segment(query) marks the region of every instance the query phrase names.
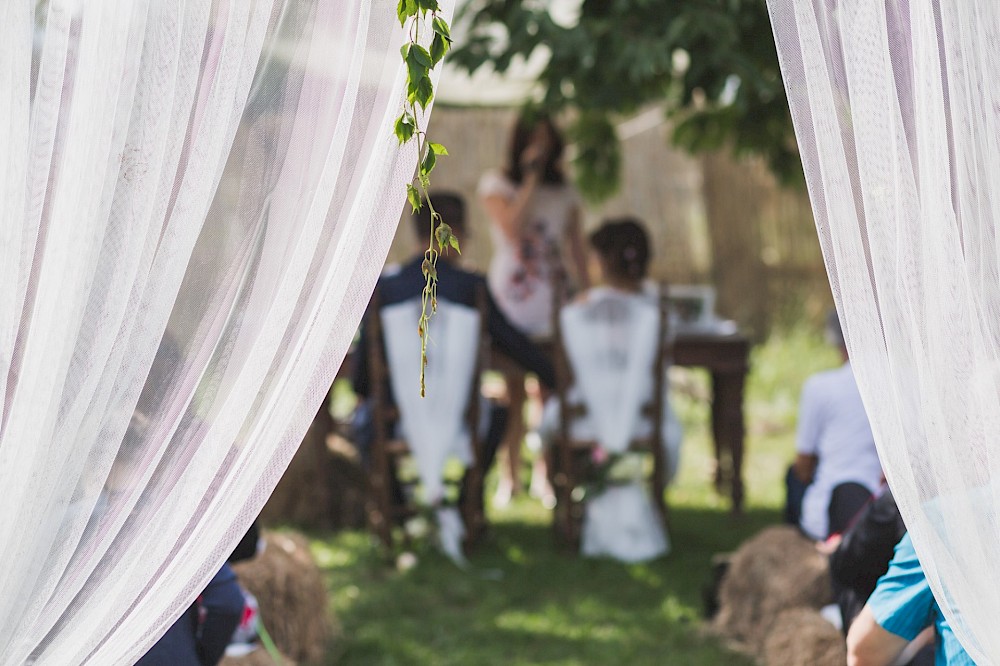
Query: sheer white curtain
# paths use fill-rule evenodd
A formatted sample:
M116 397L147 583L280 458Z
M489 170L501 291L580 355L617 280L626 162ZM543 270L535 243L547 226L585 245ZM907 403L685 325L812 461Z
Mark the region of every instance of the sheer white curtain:
M0 664L132 663L195 597L254 518L286 466L348 348L395 229L415 160L413 148L399 149L391 131L401 107L405 74L398 54L405 37L389 0L11 0L0 3L0 557Z
M887 475L933 589L964 646L980 664L1000 660L1000 634L994 629L1000 613L1000 588L995 575L1000 549L997 509L1000 504L1000 152L1000 4L993 0L886 0L769 0L769 7L824 256L856 372Z

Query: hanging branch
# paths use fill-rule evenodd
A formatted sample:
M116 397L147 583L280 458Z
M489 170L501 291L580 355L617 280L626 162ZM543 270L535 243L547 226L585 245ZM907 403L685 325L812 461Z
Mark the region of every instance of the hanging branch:
M418 329L421 340L420 392L422 398L426 393L425 378L430 320L437 307L437 275L436 268L438 257L450 248L460 253L459 244L450 227L434 208L429 196L430 178L438 157L449 155L443 144L431 142L427 139L426 128L420 124L426 117L424 112L435 96L430 74L448 51L452 42L448 23L438 15L440 8L437 0L399 0L397 12L401 25L405 28L409 22L408 39L400 51L407 70L407 96L402 113L395 123L395 134L401 145L413 140L417 141L418 163L416 177L407 186L407 198L415 214L426 204L430 211L429 240L422 265L425 284L422 294L422 306ZM428 23L431 31L429 49L420 44L421 33L427 38Z

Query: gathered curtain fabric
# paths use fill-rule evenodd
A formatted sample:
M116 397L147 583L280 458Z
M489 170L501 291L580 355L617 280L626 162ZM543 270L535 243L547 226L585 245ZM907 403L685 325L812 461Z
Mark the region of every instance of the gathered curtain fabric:
M406 76L398 50L407 38L396 17L396 0L11 0L0 3L0 557L0 664L126 664L134 662L197 596L253 520L282 474L348 350L393 236L416 159L414 147L397 145L392 124L402 109Z
M1000 285L1000 51L1000 4L992 0L887 0L768 0L781 66L823 252L858 382L873 428L883 466L935 596L962 643L978 664L1000 662L1000 634L994 629L1000 613L1000 587L994 574L1000 553Z

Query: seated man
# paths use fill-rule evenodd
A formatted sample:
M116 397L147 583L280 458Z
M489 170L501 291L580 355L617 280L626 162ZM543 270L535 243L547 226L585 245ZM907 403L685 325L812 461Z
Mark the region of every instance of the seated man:
M840 368L819 373L809 378L802 390L796 446L797 456L787 479L789 500L786 514L790 522L797 522L807 535L817 540L824 540L832 534L841 533L881 485L882 472L871 429L849 360L845 340L836 311L830 313L827 323L827 339L840 350L844 363Z
M914 651L933 639L933 630L938 634L935 663L951 666L974 666L974 662L959 642L933 596L910 539L907 533L897 546L888 571L878 582L874 592L852 625L847 637L848 649L848 663L852 666L886 666L904 661Z
M508 322L490 296L483 275L458 267L457 253L452 252L440 255L437 266L438 286L438 299L474 307L480 290L487 295L486 329L494 346L530 372L536 373L545 386L554 387L555 375L551 362L534 344ZM425 206L412 217L416 245L414 257L396 271L386 273L379 280L377 287L381 308L419 297L425 285L422 267L430 225L430 210ZM367 463L369 450L373 437L370 410L365 400L371 393L368 363L368 341L363 320L359 345L354 355L355 365L352 379L355 392L362 401L355 418L355 439L363 460ZM467 241L466 232L465 204L459 195L435 192L432 196L435 208L449 225L463 247ZM483 449L485 469L489 468L495 457L497 447L505 429L506 410L492 409ZM397 502L403 499L397 483L393 480Z

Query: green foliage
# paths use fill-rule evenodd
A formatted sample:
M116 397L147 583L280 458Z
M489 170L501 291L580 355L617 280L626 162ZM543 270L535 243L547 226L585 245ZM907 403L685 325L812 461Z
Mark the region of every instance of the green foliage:
M537 48L547 48L552 54L538 81L542 91L541 106L551 113L571 108L578 112L571 131L579 147L577 166L582 190L597 199L609 196L617 185L620 158L611 123L617 115L632 113L650 104L662 104L674 127L673 142L686 149L697 152L729 146L737 153L763 156L777 175L787 182L801 182L802 175L769 20L765 0L583 0L578 23L568 28L554 22L544 1L468 0L460 12L471 21L471 33L466 43L453 49L452 62L471 72L488 63L502 73L516 57L529 57Z
M422 342L420 384L421 397L425 395L425 382L426 354L430 318L436 310L437 271L436 264L440 253L452 248L458 251L459 243L450 226L446 225L435 210L429 196L430 178L439 156L448 156L448 151L441 143L428 142L425 130L420 127L418 108L424 112L435 97L431 73L451 47L452 40L447 22L436 13L440 10L437 0L398 0L397 13L401 26L406 27L409 21L409 40L401 48L400 52L407 71L407 96L403 111L395 123L394 132L401 145L413 140L417 140L418 166L415 181L407 185L407 199L414 214L426 204L432 212L428 246L421 267L426 281L422 296L422 311L417 330ZM425 32L429 18L431 33L429 50L420 43L421 30Z

